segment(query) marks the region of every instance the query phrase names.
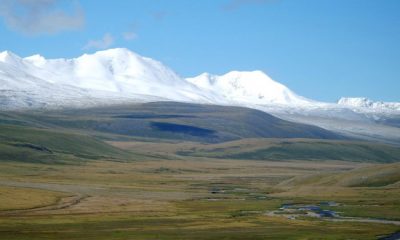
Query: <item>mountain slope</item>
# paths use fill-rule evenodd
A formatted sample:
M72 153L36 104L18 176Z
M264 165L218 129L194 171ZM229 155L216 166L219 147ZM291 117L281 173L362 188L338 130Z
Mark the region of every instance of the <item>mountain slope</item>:
M35 66L48 72L58 74L50 79L53 83L66 84L85 89L112 92L128 96L133 93L136 94L151 95L178 100L186 101L192 99L203 100L193 93L197 90L192 85L187 83L171 70L159 62L149 58L143 57L123 48L119 48L96 52L90 55L86 54L74 59L59 59L47 60L39 56L32 56L24 59L23 62L28 62Z
M263 109L279 112L285 111L322 110L342 109L357 113L370 112L372 108L375 113L395 113L400 114L400 103L393 103L373 102L367 99L357 98L342 98L338 104L313 101L298 95L285 86L273 80L267 75L260 71L240 72L236 70L220 76L205 73L196 77L183 79L172 70L156 60L141 56L127 49L117 48L97 52L93 54L85 54L79 57L70 59L46 59L39 55L22 58L8 51L0 52L0 105L3 109L75 107L89 107L99 105L169 100L183 102L220 104L252 107L263 106Z
M100 159L122 159L127 158L128 154L99 140L84 134L80 134L72 131L49 128L44 129L40 128L14 125L10 124L2 124L0 127L0 162L5 161L37 162L56 163L71 162L78 163L83 160Z
M93 54L85 54L79 57L71 59L46 59L39 55L22 58L8 51L0 53L0 110L83 108L124 104L163 101L171 101L191 103L203 103L230 106L239 106L252 108L267 112L286 120L317 126L346 134L352 137L396 143L400 143L400 130L399 126L400 112L400 103L373 102L367 99L349 98L342 98L338 104L314 101L298 95L285 86L273 80L267 75L260 71L244 72L233 71L221 76L205 74L192 78L183 79L163 64L150 58L143 57L127 49L117 48L97 52Z
M0 161L12 161L62 163L80 163L90 159L113 160L143 159L143 157L164 157L159 149L169 149L168 153L185 157L206 157L226 159L283 160L334 160L368 162L400 162L400 148L388 145L354 141L318 127L285 121L258 110L236 107L167 102L150 103L94 108L48 111L0 113ZM127 148L128 152L113 147L107 144L112 142L114 146L134 144L137 148ZM135 144L140 143L149 143L146 150Z
M243 72L233 71L221 76L213 75L205 73L193 78L186 78L187 81L192 83L202 89L210 91L216 95L220 95L223 100L227 103L244 104L267 104L298 105L310 105L314 102L298 95L297 95L285 86L273 80L263 72L259 71Z
M390 112L395 111L400 112L400 103L398 102L391 102L373 101L367 98L341 98L338 102L339 105L347 106L356 110L360 111L360 108L365 111L371 111Z
M210 102L213 98L210 99L193 85L185 81L168 68L156 61L149 58L142 57L126 49L112 49L104 51L100 51L91 55L85 54L80 57L72 59L52 59L48 60L38 55L22 58L8 51L0 53L0 106L4 109L74 107L88 107L97 105L118 104L124 102L142 102L166 100L206 102Z
M152 103L93 108L81 110L59 111L48 111L41 113L25 113L23 119L28 119L35 125L39 124L43 126L73 129L109 134L114 134L120 137L132 137L195 141L202 142L221 142L238 139L255 137L264 138L305 138L328 139L342 139L340 135L311 125L299 124L282 120L264 112L247 108L171 102L156 102ZM5 115L5 120L10 118Z
M182 148L176 153L184 156L207 157L229 159L242 159L265 160L337 160L346 161L369 162L379 162L383 163L396 162L400 162L400 149L395 147L382 144L364 142L336 140L306 139L243 139L239 140L216 144L205 145L194 148L190 146L186 148Z

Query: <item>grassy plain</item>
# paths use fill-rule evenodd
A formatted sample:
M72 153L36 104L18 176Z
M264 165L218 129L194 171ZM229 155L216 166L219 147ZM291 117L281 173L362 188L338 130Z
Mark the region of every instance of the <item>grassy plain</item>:
M358 172L382 166L350 162L331 161L319 162L297 161L279 161L230 160L198 158L167 160L158 159L121 162L102 160L83 161L78 164L62 164L7 162L2 163L0 167L0 233L1 239L376 239L380 236L398 231L400 226L385 224L350 222L332 222L319 219L308 218L292 220L284 217L266 216L266 212L278 209L284 203L313 203L321 201L335 201L341 204L336 209L346 216L373 217L387 219L400 219L400 193L398 187L390 185L377 187L349 187L337 182L331 185L324 183L324 178L354 172ZM316 173L321 184L310 184L304 179L316 177ZM26 201L27 197L35 201Z
M12 240L29 239L97 239L319 239L376 239L400 230L400 151L398 147L339 138L327 139L264 139L272 125L264 125L265 121L286 127L277 135L290 131L306 133L323 134L320 129L283 123L253 111L246 111L238 118L238 109L229 109L225 112L212 108L181 105L174 111L175 105L163 103L130 108L44 113L0 113L0 239ZM374 219L379 222L357 221L336 222L326 219L303 216L295 219L268 214L288 203L313 204L332 201L338 205L324 207L347 217L354 217L359 220ZM153 128L154 123L167 122L174 125L157 125ZM237 123L236 119L245 119L244 124ZM214 133L210 136L208 126ZM265 127L261 133L259 126Z

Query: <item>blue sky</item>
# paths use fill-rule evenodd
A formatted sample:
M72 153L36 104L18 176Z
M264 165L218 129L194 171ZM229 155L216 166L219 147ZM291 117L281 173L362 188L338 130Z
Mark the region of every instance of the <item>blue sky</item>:
M38 53L48 58L73 57L107 48L126 47L138 53L161 61L185 77L194 76L204 72L222 74L232 70L262 70L276 80L286 85L299 94L309 98L326 101L335 101L342 96L365 96L375 100L400 101L400 1L396 0L203 0L136 0L132 1L64 0L1 0L0 11L0 50L9 50L21 56L26 56Z

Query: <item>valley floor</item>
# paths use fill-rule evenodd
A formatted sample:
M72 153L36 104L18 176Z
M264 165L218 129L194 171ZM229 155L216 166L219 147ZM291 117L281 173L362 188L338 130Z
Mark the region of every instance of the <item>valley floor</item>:
M76 164L64 164L4 162L0 165L0 238L9 240L18 239L285 239L379 239L400 230L400 197L399 184L393 183L382 186L354 186L349 176L356 178L373 168L398 168L399 164L385 165L332 161L266 161L214 159L198 157L167 156L164 159L134 159L127 161L90 160ZM348 219L373 219L382 221L338 221L334 218L309 216L308 212L297 210L292 214L278 214L284 204L320 205L324 210L331 210Z

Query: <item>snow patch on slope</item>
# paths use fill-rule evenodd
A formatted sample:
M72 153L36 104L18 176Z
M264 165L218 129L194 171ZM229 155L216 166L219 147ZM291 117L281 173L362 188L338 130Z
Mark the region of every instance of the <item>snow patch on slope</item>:
M391 102L373 101L367 98L341 98L338 102L338 104L343 106L350 107L356 109L361 108L365 111L381 111L385 112L392 111L399 111L400 113L400 103L398 102Z

